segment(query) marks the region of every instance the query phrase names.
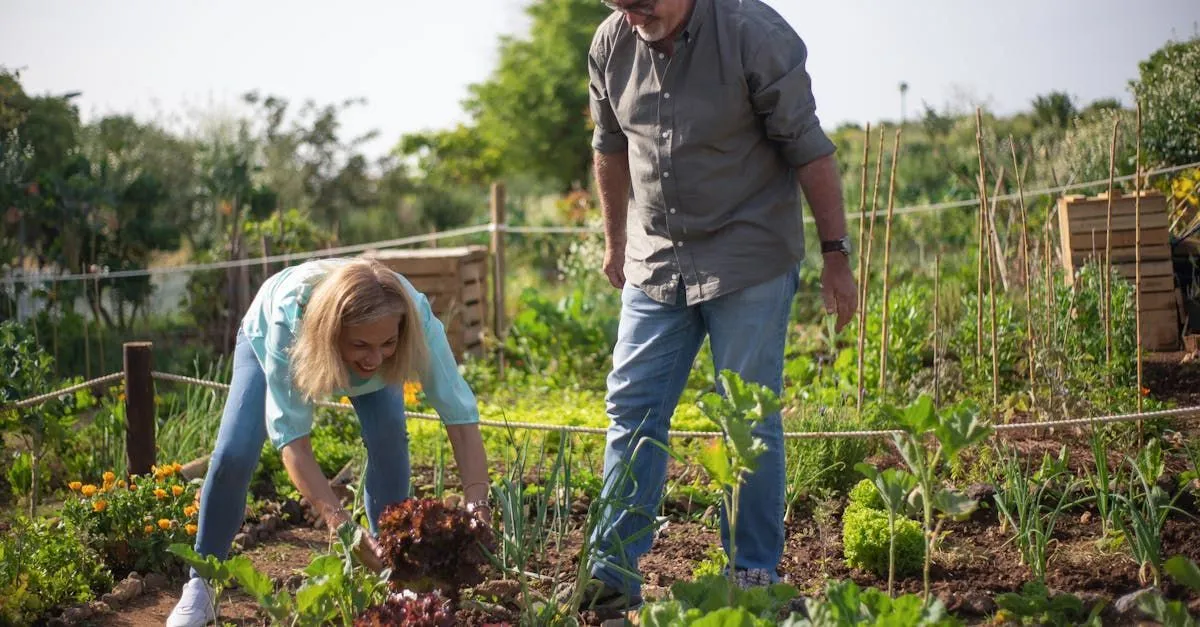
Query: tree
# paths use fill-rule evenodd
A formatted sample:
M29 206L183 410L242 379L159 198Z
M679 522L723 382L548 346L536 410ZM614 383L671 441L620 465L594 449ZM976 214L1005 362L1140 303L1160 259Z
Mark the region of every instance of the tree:
M1139 63L1139 79L1131 82L1130 88L1142 106L1143 122L1143 143L1148 163L1164 166L1180 165L1200 161L1200 36L1185 42L1170 42Z
M1037 96L1033 102L1033 114L1036 125L1040 127L1052 127L1062 129L1066 129L1077 114L1077 110L1071 96L1065 92L1053 91L1048 94Z
M487 81L472 86L464 108L472 115L485 151L494 149L505 172L528 173L553 184L563 191L588 179L591 159L586 58L596 27L611 11L595 0L534 0L526 10L532 22L528 39L501 38L498 66Z

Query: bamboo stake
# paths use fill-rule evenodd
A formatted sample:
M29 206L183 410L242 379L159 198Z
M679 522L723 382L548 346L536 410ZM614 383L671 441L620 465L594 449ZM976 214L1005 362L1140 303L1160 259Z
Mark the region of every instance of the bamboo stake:
M868 271L865 265L865 249L866 223L867 219L865 215L866 201L867 169L869 165L870 125L868 121L864 134L864 147L860 185L859 232L858 239L859 249L858 266L859 294L857 364L857 380L858 384L857 409L861 413L865 395L864 374L865 316L866 308L865 296Z
M1112 351L1111 316L1111 303L1112 241L1112 216L1115 170L1115 157L1119 126L1120 121L1119 116L1114 116L1113 132L1110 148L1110 159L1105 237L1105 256L1103 284L1102 290L1103 306L1102 316L1105 332L1106 377L1111 384Z
M1035 361L1036 349L1036 341L1033 330L1033 309L1031 289L1031 267L1030 269L1027 214L1023 192L1023 180L1021 167L1018 163L1013 136L1010 135L1009 140L1016 174L1019 204L1019 217L1021 224L1022 272L1025 289L1026 313L1028 344L1028 357L1029 361L1028 370L1031 400L1036 405Z
M976 108L976 139L980 170L978 176L981 198L980 210L977 222L977 238L978 248L977 265L976 320L977 338L975 366L975 371L978 376L983 353L983 287L985 244L985 225L986 201L983 197L985 192L984 187L985 172L984 167L982 140L982 116L981 107Z
M898 127L896 131L892 156L887 215L886 219L885 238L882 316L882 333L879 388L880 398L884 397L886 393L886 375L889 334L889 290L890 268L890 249L893 218L895 182L898 158L898 148L903 127Z
M993 232L992 221L989 215L986 174L986 160L982 149L981 116L980 109L977 107L977 143L980 172L978 180L979 184L981 225L984 231L979 244L987 247L987 261L988 295L991 326L990 331L992 362L993 409L999 404L998 383L998 357L995 298L995 277L998 252L992 244ZM981 263L983 258L981 247ZM982 271L979 278L982 279Z
M940 406L939 331L940 280L940 264L941 252L939 248L935 253L934 295L933 312L933 358L934 396L935 408Z
M1009 284L1007 276L1007 272L1004 261L1007 257L1003 253L996 224L996 218L998 199L1002 190L1006 172L1005 168L1002 164L998 171L997 178L994 185L987 215L989 234L988 241L993 250L994 257L1000 261L996 269L1002 290L1007 293Z
M873 191L872 195L870 220L866 243L866 255L864 263L865 273L869 275L872 259L874 234L878 207L878 198L883 159L884 129L882 124L879 129L879 144L877 152L877 160ZM863 355L865 351L865 330L869 292L869 282L865 278L860 285L859 313L860 329L864 331L859 340L859 354ZM865 374L860 370L859 408L863 404L865 396Z
M1142 309L1142 272L1141 249L1142 237L1140 204L1142 192L1141 155L1142 123L1141 105L1139 100L1136 107L1135 195L1135 316L1137 351L1137 411L1140 415L1143 410L1143 354ZM1143 437L1143 423L1140 419L1138 423L1139 446L1141 446Z

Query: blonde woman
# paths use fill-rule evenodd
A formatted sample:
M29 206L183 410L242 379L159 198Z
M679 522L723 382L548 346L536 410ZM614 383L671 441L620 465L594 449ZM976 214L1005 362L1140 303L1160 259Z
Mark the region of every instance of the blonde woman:
M475 396L459 373L440 321L432 313L427 299L403 277L377 262L363 259L332 259L307 262L281 271L265 281L241 323L234 354L232 382L201 497L196 552L225 559L244 518L245 498L265 440L278 449L291 481L333 529L351 520L316 463L310 439L314 401L334 395L348 395L359 419L367 454L365 505L371 530L360 557L371 568L382 569L375 533L378 517L387 506L407 498L410 479L403 382L418 377L431 405L438 411L452 444L468 508L489 521L487 464L479 430ZM198 627L214 621L212 591L194 572L166 623L168 627Z

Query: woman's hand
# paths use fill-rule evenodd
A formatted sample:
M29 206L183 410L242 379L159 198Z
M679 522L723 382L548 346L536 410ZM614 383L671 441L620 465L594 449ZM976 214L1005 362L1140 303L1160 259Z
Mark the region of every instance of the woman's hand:
M381 572L384 568L383 552L377 540L368 532L365 529L361 541L356 552L357 557L361 560L363 564L377 574Z

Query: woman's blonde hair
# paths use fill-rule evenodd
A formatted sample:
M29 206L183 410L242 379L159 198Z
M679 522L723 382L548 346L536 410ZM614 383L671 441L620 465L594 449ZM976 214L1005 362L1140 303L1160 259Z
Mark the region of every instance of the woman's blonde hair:
M304 311L291 353L291 366L295 387L308 399L313 400L350 387L348 370L339 351L339 340L344 328L373 322L385 316L399 316L398 342L394 354L380 365L379 375L387 385L401 385L416 371L424 367L428 354L418 313L412 298L397 275L379 261L365 259L355 259L330 271L314 287Z

